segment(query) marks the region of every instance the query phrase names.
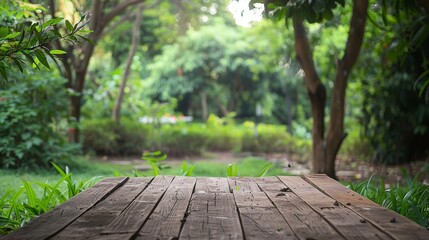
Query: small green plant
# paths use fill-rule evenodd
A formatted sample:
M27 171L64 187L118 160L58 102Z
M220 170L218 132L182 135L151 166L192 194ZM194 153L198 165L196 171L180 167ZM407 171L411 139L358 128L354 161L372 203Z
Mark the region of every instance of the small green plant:
M233 177L238 176L238 168L237 164L233 163L235 164L228 164L226 168L228 178L229 177Z
M402 173L406 182L405 187L398 184L386 189L383 179L376 179L372 176L367 180L357 184L350 184L348 187L352 190L370 199L375 202L400 214L407 217L412 220L425 227L429 227L429 186L419 182L418 175L413 178L409 176L408 172L403 169Z
M271 163L266 164L259 172L257 176L258 177L264 177L267 173L269 169L273 166L273 163L269 162Z
M66 166L65 171L53 163L52 164L61 177L55 184L49 184L37 181L31 182L22 179L23 186L19 187L16 191L9 189L0 199L0 235L16 230L35 217L50 210L66 201L70 198L78 194L98 181L100 177L94 177L87 181L76 181L72 178L72 174Z
M159 174L161 169L171 168L167 165L162 163L167 157L167 154L166 154L161 151L156 151L154 152L143 153L142 160L146 160L149 163L153 170L154 176L160 175Z
M195 168L195 165L186 164L188 163L186 161L182 161L182 163L180 173L181 176L192 176L192 174Z
M234 164L228 164L226 167L227 176L230 177L240 176L238 174L238 166L235 162ZM273 168L273 163L270 162L264 166L259 170L258 174L254 175L257 177L264 177L267 173L272 166Z

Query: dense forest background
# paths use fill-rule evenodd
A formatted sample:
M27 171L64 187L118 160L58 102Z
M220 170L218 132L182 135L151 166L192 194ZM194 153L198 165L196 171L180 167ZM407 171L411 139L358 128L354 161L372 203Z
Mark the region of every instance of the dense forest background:
M359 1L269 1L264 3L220 0L216 1L145 1L129 0L115 1L89 0L11 1L0 2L0 74L0 163L3 168L30 168L36 166L48 166L50 162L72 161L74 155L84 153L121 156L140 155L146 151L162 150L171 156L199 155L201 151L282 152L296 154L313 161L314 170L335 176L334 163L338 153L352 158L387 164L397 164L420 160L427 161L429 154L429 33L428 4L423 1L370 1L365 5ZM331 158L331 165L317 165Z

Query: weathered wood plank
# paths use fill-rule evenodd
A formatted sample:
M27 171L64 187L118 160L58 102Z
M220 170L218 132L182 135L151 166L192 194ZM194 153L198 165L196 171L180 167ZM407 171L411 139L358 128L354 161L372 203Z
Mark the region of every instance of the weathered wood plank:
M290 227L276 207L271 202L264 192L262 192L258 186L253 180L252 178L228 178L230 188L233 192L240 216L245 239L297 239Z
M243 239L241 226L233 195L229 192L228 181L224 178L197 178L196 187L189 206L186 221L180 234L180 239Z
M77 219L75 221L53 237L51 239L67 239L74 238L77 236L82 239L92 239L97 238L106 226L114 220L116 216L118 216L147 186L152 179L152 177L148 178L131 178L122 186L116 190L101 202L96 205Z
M255 180L259 187L264 191L280 212L288 223L296 235L301 239L344 239L338 232L329 225L325 220L294 193L289 190L277 177L270 177L266 178L260 178Z
M229 190L229 186L227 178L211 177L198 177L197 180L195 188L195 192L197 192L197 193L201 191L209 193L225 193L230 192Z
M364 217L369 221L388 232L393 234L398 239L429 239L429 231L428 231L419 225L405 217L395 212L389 210L356 193L334 180L323 174L318 174L305 177L306 180L321 191L342 203L347 207L355 211Z
M347 208L340 203L321 192L313 186L302 179L298 177L283 176L278 178L287 186L299 197L307 203L311 208L317 212L335 228L341 235L347 239L392 239L391 236L380 230L353 211Z
M155 207L171 183L174 177L168 176L157 176L143 192L129 204L129 206L110 223L104 230L102 234L115 234L116 236L117 239L126 239L131 237L138 232L141 227ZM116 234L121 234L120 237ZM103 238L108 236L103 235Z
M126 182L128 178L106 178L91 188L90 188L75 196L68 201L54 209L34 219L23 227L16 231L5 236L5 239L45 239L55 234L64 228L92 207L101 201L111 193Z
M175 177L159 203L142 228L136 238L137 239L173 239L179 237L180 232L194 187L196 179L192 177Z

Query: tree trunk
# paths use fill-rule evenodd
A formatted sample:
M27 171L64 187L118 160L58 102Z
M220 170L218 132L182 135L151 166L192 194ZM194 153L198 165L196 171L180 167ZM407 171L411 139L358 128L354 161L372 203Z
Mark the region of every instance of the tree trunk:
M312 137L312 156L313 172L318 173L325 173L325 160L326 152L325 154L324 129L324 112L326 101L326 91L324 86L321 82L314 65L313 57L302 20L300 20L295 17L293 20L295 43L295 47L298 59L305 74L304 78L312 109L313 118Z
M325 168L328 175L335 177L335 164L336 156L344 139L347 135L344 131L345 103L345 97L346 93L347 81L351 71L357 60L363 40L364 35L368 4L368 0L354 0L352 17L350 23L350 29L343 58L338 63L335 80L335 82L332 93L331 104L330 121L326 139L327 143Z
M65 55L61 55L64 68L60 69L63 76L68 79L66 86L74 91L74 95L70 97L69 116L74 126L69 131L69 141L71 142L78 143L80 135L78 124L80 120L83 89L84 89L85 78L90 60L94 51L95 45L104 34L106 26L117 16L130 6L140 3L145 2L144 0L123 0L108 12L104 12L104 2L100 0L94 0L92 3L91 16L91 25L90 29L94 31L87 37L93 42L80 45L68 46L68 53ZM55 17L55 1L49 1L51 13L53 18ZM60 42L55 43L62 49ZM150 6L160 3L158 1ZM76 52L72 50L77 49Z
M202 120L207 120L208 116L208 108L207 97L207 93L206 93L203 91L202 90L200 94L201 102L202 116Z
M121 108L123 101L125 90L126 84L130 74L132 62L138 47L140 40L140 28L142 19L143 5L144 4L140 4L138 8L135 20L132 31L132 42L131 46L129 50L128 57L125 68L122 80L119 91L119 94L113 110L112 117L116 123L120 123Z
M315 68L311 49L307 38L302 20L295 17L293 20L295 40L295 46L298 60L305 73L305 82L312 107L313 121L313 129L312 136L313 144L312 148L313 166L313 172L318 173L325 173L332 178L336 178L335 171L335 164L336 156L345 137L344 128L345 100L347 80L352 68L357 60L363 40L365 24L367 15L368 0L353 0L353 12L350 24L350 29L343 58L338 63L331 101L330 121L326 139L324 135L324 116L326 101L326 91L324 86L321 82Z
M287 118L287 129L288 133L292 135L293 134L292 117L292 104L291 95L290 91L285 90L285 102Z

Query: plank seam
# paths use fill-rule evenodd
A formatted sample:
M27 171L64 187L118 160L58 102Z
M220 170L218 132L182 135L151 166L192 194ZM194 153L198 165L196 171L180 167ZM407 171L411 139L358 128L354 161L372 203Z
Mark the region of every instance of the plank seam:
M133 202L134 202L137 197L140 196L141 193L148 188L151 183L152 183L155 178L156 177L152 177L151 180L149 180L145 187L137 194L136 195L127 205L118 215L118 216L122 214L131 204Z
M228 179L234 180L229 177L227 177L227 178L228 186L230 190L229 193L232 194L234 202L234 204L236 208L240 224L240 226L242 234L243 240L246 240L246 236L244 230L243 222L241 216L241 214L239 206L238 206L235 198L235 194L233 194L233 190L234 191L231 185L230 186L230 181L228 181Z
M278 177L279 180L284 184L300 199L307 205L317 214L323 219L341 236L345 239L347 239L347 237L342 233L339 230L335 225L331 222L321 213L314 207L312 206L306 201L293 191L282 179Z
M278 211L282 217L288 225L291 230L297 239L299 239L299 238L298 234L294 231L291 225L288 221L284 216L280 210L277 206L268 195L264 189L257 183L259 182L252 180L256 183L260 190L264 193L267 198L271 203ZM278 177L276 177L277 179L284 184Z
M189 211L190 204L192 200L193 196L195 192L196 187L198 179L199 178L195 178L195 182L194 183L192 192L189 200L187 206L183 220L181 222L180 230L178 236L179 240L183 230L184 225L187 220L188 215L189 215L188 211Z
M84 214L101 202L103 201L110 195L119 188L123 186L129 179L129 177L126 177L124 180L117 184L111 189L102 197L88 208L63 227L55 232L49 235L47 235L45 239L49 239L63 230L73 223Z
M367 221L376 228L390 237L395 240L400 240L397 238L389 232L384 229L375 222L373 220L369 219L354 209L354 207L350 207L340 201L339 201L332 196L324 190L322 189L314 183L309 179L306 177L304 176L301 178L313 186L321 192L331 198L335 200L344 207L350 210L358 215ZM357 194L361 195L358 193L357 193Z
M132 234L128 239L135 239L140 231L146 223L150 218L150 217L155 210L158 206L168 189L168 188L174 180L175 178L175 176L173 176L172 180L171 180L169 185L167 186L165 190L159 198L153 207L145 220L137 230L137 231Z

